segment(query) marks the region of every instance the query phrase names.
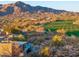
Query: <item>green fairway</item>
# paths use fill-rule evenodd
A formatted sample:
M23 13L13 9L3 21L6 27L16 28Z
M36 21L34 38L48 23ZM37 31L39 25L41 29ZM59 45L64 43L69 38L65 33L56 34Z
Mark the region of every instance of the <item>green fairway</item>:
M79 30L79 26L78 25L74 25L72 20L60 20L58 21L47 23L43 25L46 30L49 29L47 30L56 29L62 29L62 28L66 31L78 31Z

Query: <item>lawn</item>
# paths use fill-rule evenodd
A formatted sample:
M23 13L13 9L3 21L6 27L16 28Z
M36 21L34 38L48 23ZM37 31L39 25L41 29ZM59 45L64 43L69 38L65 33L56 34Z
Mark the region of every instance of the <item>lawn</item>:
M57 20L57 21L44 24L43 25L45 29L47 32L50 31L52 32L58 29L64 29L65 30L67 35L74 35L79 36L78 32L79 34L79 26L72 23L75 21L71 20Z

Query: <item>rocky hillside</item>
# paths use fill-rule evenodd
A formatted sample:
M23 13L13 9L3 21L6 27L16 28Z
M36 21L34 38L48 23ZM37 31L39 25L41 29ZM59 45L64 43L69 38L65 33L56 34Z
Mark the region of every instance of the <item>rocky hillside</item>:
M39 12L46 12L55 13L59 14L57 13L67 12L63 10L58 10L46 7L38 6L32 6L28 4L24 4L26 3L19 1L13 4L8 4L0 5L0 16L4 16L10 14L14 14L12 13L17 12L14 10L17 10L18 13L19 8L21 12L28 12L33 13L41 11Z

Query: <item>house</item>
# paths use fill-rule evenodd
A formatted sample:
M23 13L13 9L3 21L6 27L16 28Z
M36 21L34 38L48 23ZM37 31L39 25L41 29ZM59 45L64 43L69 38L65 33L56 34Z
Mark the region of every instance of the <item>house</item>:
M37 32L44 32L44 28L42 27L38 27L34 30Z
M19 46L20 45L16 42L1 42L0 45L0 56L10 57L13 56L19 56L22 50Z
M0 56L12 56L12 43L0 43Z

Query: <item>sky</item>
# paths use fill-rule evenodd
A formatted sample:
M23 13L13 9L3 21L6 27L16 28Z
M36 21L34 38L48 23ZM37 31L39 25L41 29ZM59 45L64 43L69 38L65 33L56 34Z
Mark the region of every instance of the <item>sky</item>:
M64 10L70 11L79 12L79 1L23 1L24 3L29 4L33 6L40 6L47 7L55 9ZM0 1L0 4L13 3L17 2L15 1L11 1L7 0L9 1Z

